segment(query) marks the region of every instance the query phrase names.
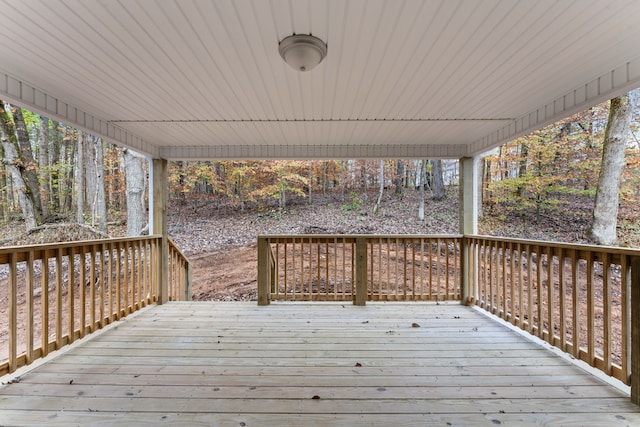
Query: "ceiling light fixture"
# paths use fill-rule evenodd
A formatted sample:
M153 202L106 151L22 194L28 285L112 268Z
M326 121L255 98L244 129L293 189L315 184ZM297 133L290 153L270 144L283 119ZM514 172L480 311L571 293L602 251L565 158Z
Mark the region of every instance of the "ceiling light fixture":
M318 65L325 57L327 53L327 45L320 39L311 35L294 35L284 38L279 44L279 53L287 64L297 71L309 71Z

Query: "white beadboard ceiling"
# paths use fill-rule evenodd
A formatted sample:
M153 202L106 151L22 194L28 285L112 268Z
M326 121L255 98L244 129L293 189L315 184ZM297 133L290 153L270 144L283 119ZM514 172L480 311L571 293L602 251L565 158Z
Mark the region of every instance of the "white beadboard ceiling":
M81 128L154 157L173 159L331 158L454 158L476 155L545 124L640 86L640 0L627 0L135 0L0 0L0 97ZM278 55L278 41L294 33L314 34L328 43L328 56L316 69L306 73L295 72Z

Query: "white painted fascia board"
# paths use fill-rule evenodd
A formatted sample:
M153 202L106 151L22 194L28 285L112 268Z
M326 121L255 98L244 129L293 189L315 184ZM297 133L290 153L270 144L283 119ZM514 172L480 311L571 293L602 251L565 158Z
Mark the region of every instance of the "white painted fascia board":
M569 92L538 108L513 120L508 124L471 144L470 149L471 154L475 155L489 150L521 136L526 135L545 126L635 89L640 88L640 58L637 58L599 76Z
M160 157L172 160L261 160L265 159L310 160L349 159L387 159L402 158L457 159L467 156L467 146L460 144L443 144L439 145L417 144L409 145L229 145L207 146L168 146L160 147L159 153Z
M52 119L60 121L86 132L118 145L127 147L139 153L157 158L159 150L139 137L107 121L66 103L56 97L49 94L5 73L0 72L0 98Z

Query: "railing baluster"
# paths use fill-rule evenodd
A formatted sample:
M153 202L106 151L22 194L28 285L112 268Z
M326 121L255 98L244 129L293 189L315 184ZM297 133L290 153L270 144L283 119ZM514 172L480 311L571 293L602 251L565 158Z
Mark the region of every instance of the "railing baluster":
M374 246L373 242L368 242L367 246L368 246L369 255L367 261L368 262L367 269L369 273L369 282L367 287L368 291L368 299L374 299L375 289L374 290L375 285L374 274L375 269L374 267L375 263L374 254Z
M524 306L524 288L523 265L523 249L521 243L517 243L516 247L518 256L518 312L519 318L518 325L521 329L525 329L524 317L525 313Z
M515 279L515 274L516 270L515 265L515 254L512 242L508 242L508 250L510 261L509 267L510 285L510 310L511 322L513 325L517 325L517 320L516 311L517 313L516 304Z
M450 261L449 256L449 252L448 239L444 239L444 244L443 242L445 253L445 263L444 267L445 283L445 300L449 300L450 298L450 292L449 263Z
M560 343L560 347L563 351L567 352L566 327L567 319L566 312L565 267L565 252L564 248L559 248L558 253L558 264L559 286L559 323Z
M29 364L33 362L34 358L34 343L35 339L34 328L34 287L35 283L34 276L34 254L33 250L28 250L27 254L26 275L26 310L25 314L26 318L26 363Z
M90 321L90 328L89 330L91 333L95 331L96 323L95 307L96 299L96 254L95 245L91 246L90 253L90 284L90 311L89 315Z
M604 372L610 376L612 372L611 347L610 337L611 335L611 294L610 271L611 267L610 260L610 256L607 252L600 255L603 271L603 276L602 280L603 286L602 294L603 298L602 302L603 312L603 345L602 345L604 364Z
M79 329L80 327L80 338L84 337L86 333L86 257L85 246L81 246L79 250L79 259L80 263L79 272L79 282L80 304Z
M544 321L543 304L544 298L543 294L542 273L542 251L540 247L536 245L535 249L536 255L536 274L537 296L537 336L544 340Z
M419 243L420 247L419 256L420 260L419 281L419 290L420 300L424 300L425 298L424 280L425 264L425 258L424 249L425 239L421 236Z
M48 355L49 345L49 288L49 255L47 250L45 249L42 256L41 287L41 341L42 357Z
M100 304L99 313L99 321L98 328L102 328L104 326L105 312L104 314L105 300L105 289L104 269L105 265L104 260L104 246L101 244L97 246L96 255L97 262L99 262L98 278L99 284L99 306Z
M116 313L115 320L118 320L122 315L122 281L121 277L122 273L121 268L122 252L122 248L120 243L116 243L116 262L115 285L115 307Z
M503 269L501 275L500 270L496 272L501 276L502 294L501 298L498 299L500 304L499 308L503 313L503 317L508 321L508 302L507 287L506 248L506 243L501 241L499 250L500 262L499 268Z
M627 385L630 381L631 375L631 332L632 328L631 321L631 268L629 256L625 255L621 255L621 333L622 337L621 354L621 368L623 380Z
M411 250L412 264L411 273L412 291L411 300L416 300L416 246L416 242L413 238L411 241Z
M18 339L17 328L18 324L17 319L17 310L18 312L17 301L18 286L17 279L17 253L10 254L8 280L8 324L9 328L8 333L9 372L14 372L17 368L17 355Z
M62 318L63 314L63 301L62 290L63 286L62 281L62 261L63 255L62 248L58 247L56 254L56 265L55 282L56 280L55 289L56 289L55 294L56 301L55 302L55 311L56 349L60 349L62 346L62 340L63 332L62 328L63 320Z
M573 347L573 356L578 359L580 358L580 309L579 311L580 303L580 287L578 284L578 272L580 265L578 258L578 251L574 249L571 252L571 286L573 290L572 298L573 310L573 314L571 335Z
M68 248L68 281L67 285L68 299L68 322L69 344L73 343L75 338L75 248Z
M587 274L586 278L587 294L587 356L588 360L587 363L592 364L594 363L595 335L595 296L593 279L594 271L593 265L594 261L592 252L587 253Z
M554 310L555 304L554 293L553 270L553 259L552 248L548 245L546 254L547 260L547 311L548 333L548 339L547 341L553 345L554 343Z
M402 291L403 299L401 300L406 301L407 299L407 290L408 286L407 282L408 278L407 263L408 256L407 255L407 245L405 241L403 244L402 242L403 256L402 264L403 268L402 289Z
M329 249L331 245L329 240L327 239L325 243L325 291L327 295L327 299L329 299L329 296L332 291L330 284L329 271L329 257L330 249Z

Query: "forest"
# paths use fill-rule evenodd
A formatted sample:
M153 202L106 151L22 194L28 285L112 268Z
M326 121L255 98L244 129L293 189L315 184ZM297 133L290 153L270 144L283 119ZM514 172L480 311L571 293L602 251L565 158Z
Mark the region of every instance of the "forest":
M147 233L148 167L147 159L129 150L6 102L0 101L2 119L0 155L0 221L13 233L30 233L52 224L79 224L103 236L136 235ZM417 201L404 214L424 221L426 206L448 198L455 198L458 175L457 160L427 159L392 159L383 160L277 161L178 161L170 163L170 204L181 209L187 207L208 216L242 214L270 215L279 219L297 205L329 205L341 211L365 212L374 217L387 204L397 204L409 199ZM481 199L482 233L514 235L512 224L540 224L579 210L591 214L594 209L610 107L608 101L488 152L479 163L479 173L482 178ZM636 207L640 198L640 144L638 140L640 109L637 94L630 97L631 108L628 134L623 147L624 157L618 191L620 210L617 227L623 236L621 244L636 246L640 243L640 211ZM0 244L10 243L12 235L0 236ZM568 230L558 229L560 239ZM450 213L454 222L458 211ZM583 236L574 240L589 239Z

